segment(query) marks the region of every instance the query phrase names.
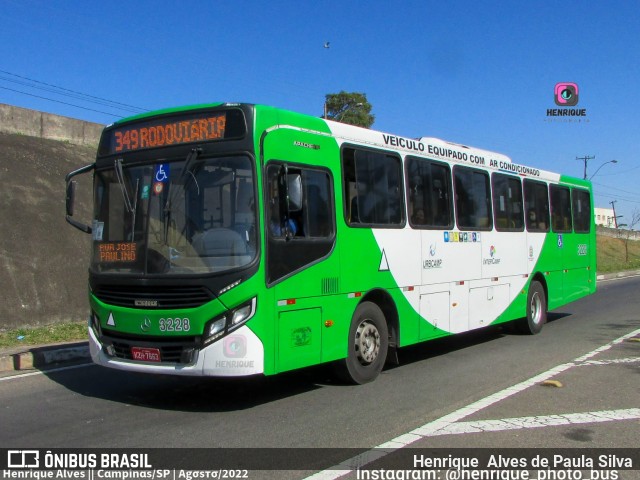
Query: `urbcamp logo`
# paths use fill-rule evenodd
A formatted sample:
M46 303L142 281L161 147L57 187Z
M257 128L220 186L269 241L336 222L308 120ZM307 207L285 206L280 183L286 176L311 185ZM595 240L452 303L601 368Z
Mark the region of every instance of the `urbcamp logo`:
M495 255L496 251L495 246L492 245L490 248L490 255L492 259Z
M423 260L423 269L427 269L442 268L443 262L442 258L434 258L437 252L436 250L437 246L436 243L432 243L429 248L429 254L431 258Z
M555 105L563 108L548 108L546 112L547 121L566 122L588 122L586 108L568 108L577 106L579 101L579 88L577 83L571 82L560 82L555 84L554 89L554 101Z

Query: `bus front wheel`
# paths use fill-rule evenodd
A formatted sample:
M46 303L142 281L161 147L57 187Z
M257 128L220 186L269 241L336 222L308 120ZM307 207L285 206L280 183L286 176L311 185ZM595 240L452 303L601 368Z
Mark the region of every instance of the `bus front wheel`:
M356 309L350 327L348 341L348 354L347 358L338 363L338 376L349 383L362 384L373 381L380 373L385 363L389 343L387 322L382 311L376 304L370 302L363 302Z
M527 300L527 314L526 318L521 319L518 325L520 332L528 334L538 334L541 330L547 319L547 302L544 289L539 281L532 281L529 288Z

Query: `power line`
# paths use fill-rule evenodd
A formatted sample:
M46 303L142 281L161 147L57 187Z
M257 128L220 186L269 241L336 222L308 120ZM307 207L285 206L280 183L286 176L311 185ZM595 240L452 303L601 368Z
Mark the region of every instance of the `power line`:
M638 195L638 193L636 192L625 190L620 188L602 184L593 182L591 182L595 185L609 189L614 190L633 195Z
M0 74L0 80L1 80L36 89L41 90L59 95L76 99L87 102L105 106L116 109L125 111L131 113L141 113L141 111L137 109L127 108L117 106L108 101L88 100L81 94L77 94L61 92L51 88L35 86L25 82L4 77Z
M614 194L608 193L597 193L596 191L596 195L600 197L607 197L617 199L625 202L637 204L640 204L640 200L630 198Z
M57 103L75 107L90 111L91 111L108 115L118 118L121 118L121 115L115 115L115 114L85 107L66 102L45 97L24 92L6 87L0 86L1 89L7 90L26 95L33 97L42 99Z
M0 77L3 80L46 91L60 95L68 96L85 101L111 107L118 109L132 111L131 109L137 113L149 111L148 109L115 101L81 92L44 82L3 70L0 70L0 73L18 78L51 88L40 87L10 79Z
M640 166L638 166L625 170L621 171L617 171L614 173L602 173L598 175L603 177L608 176L614 176L623 175L632 171L634 171L640 168Z

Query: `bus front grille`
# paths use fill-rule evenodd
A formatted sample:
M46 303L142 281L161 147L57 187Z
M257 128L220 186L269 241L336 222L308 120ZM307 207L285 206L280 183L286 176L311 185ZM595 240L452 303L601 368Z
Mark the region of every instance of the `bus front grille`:
M137 286L133 287L124 285L101 285L92 293L101 301L110 305L132 308L159 309L197 308L212 300L214 296L207 288L200 286Z

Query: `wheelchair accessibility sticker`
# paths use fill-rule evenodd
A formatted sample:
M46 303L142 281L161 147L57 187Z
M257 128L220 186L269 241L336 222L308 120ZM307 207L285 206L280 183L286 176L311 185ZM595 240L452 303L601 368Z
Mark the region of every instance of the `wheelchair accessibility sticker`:
M164 188L164 184L169 181L169 164L159 164L155 166L154 173L154 178L153 191L155 195L160 195Z

